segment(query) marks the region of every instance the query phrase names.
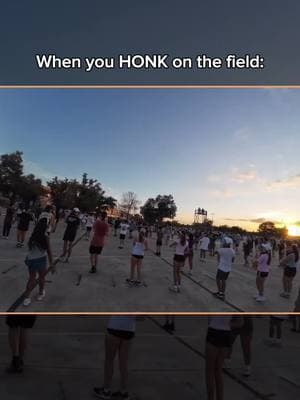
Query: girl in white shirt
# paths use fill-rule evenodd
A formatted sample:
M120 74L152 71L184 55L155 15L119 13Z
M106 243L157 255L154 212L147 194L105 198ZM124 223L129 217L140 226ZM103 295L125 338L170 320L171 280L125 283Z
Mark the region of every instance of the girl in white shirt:
M188 248L188 241L187 241L185 233L181 233L179 240L173 242L170 246L171 247L175 247L175 252L173 262L173 270L174 286L172 286L168 289L174 292L180 292L181 286L181 268L184 267L185 259L188 254L189 249Z
M142 260L143 261L145 250L149 249L148 248L148 244L147 240L144 235L144 233L140 231L137 238L133 240L133 246L132 250L131 261L130 278L126 279L126 281L130 286L137 285L135 286L140 286L142 285L141 276ZM137 278L135 279L135 274Z

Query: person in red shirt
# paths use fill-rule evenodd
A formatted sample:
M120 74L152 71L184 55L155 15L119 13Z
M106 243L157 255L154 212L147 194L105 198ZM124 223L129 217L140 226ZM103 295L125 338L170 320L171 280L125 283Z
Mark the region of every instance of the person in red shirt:
M109 226L107 222L106 223L107 213L103 211L100 215L100 219L97 219L93 226L93 236L91 241L89 250L90 256L91 268L89 272L92 273L97 273L97 267L98 257L101 253L105 243L105 239L108 235L109 230Z

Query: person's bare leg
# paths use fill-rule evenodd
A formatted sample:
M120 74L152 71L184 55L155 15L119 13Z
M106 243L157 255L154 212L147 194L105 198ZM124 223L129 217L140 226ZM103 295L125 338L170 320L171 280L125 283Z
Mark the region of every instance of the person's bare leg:
M45 281L46 271L48 270L44 269L46 270L39 272L39 278L38 276L39 286L39 294L43 294L43 293L45 286Z
M222 292L222 284L220 279L216 279L216 281L219 294L220 293Z
M110 389L114 370L114 360L116 356L120 343L120 339L112 335L108 334L107 334L105 338L105 353L104 374L104 388L106 389Z
M176 262L174 262L173 267L173 276L174 284L175 286L177 285L177 281L176 266Z
M130 340L121 340L121 342L119 348L119 365L120 371L121 383L120 388L122 393L127 392L128 390L128 364L129 354L130 344Z
M222 348L218 350L218 352L216 360L215 377L216 387L216 400L223 400L224 396L224 387L223 372L222 367L223 369L224 360L226 355L227 349Z
M25 351L27 347L27 330L23 328L20 328L19 348L19 355L21 360L23 361L24 359Z
M141 260L137 260L137 279L140 283L141 281L141 274L142 260L140 259Z
M240 339L241 345L243 351L243 355L245 366L250 366L251 364L251 341L252 339L250 335L240 335Z
M11 327L9 328L8 337L12 355L14 357L18 357L20 354L20 345L19 347L20 339L20 327Z
M176 268L176 273L177 283L180 287L181 283L181 267L179 263Z
M206 371L205 377L206 377L207 400L214 400L215 384L215 374L217 355L217 348L210 344L211 343L206 343L205 353Z
M65 257L67 253L68 242L66 241L64 241L63 250L62 258L63 257Z
M73 243L72 242L68 242L67 257L67 261L70 257L72 252L72 247Z
M36 274L34 273L30 273L30 274L26 287L25 293L25 297L29 297L31 292L35 285L36 281Z
M133 281L135 276L136 262L136 260L133 256L131 259L131 267L130 276L130 280Z

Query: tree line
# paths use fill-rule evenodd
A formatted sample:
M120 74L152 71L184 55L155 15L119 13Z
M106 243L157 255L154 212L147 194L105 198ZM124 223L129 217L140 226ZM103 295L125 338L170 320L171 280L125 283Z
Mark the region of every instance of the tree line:
M107 208L112 209L117 207L117 200L111 196L107 196L100 182L96 179L90 178L87 173L83 173L81 180L65 178L61 179L56 176L47 182L45 186L42 184L42 180L33 174L24 174L23 154L20 150L13 153L0 155L0 194L11 204L18 202L23 203L25 207L34 206L39 206L40 198L50 193L52 203L59 209L70 209L77 207L83 212L90 212L100 209ZM119 208L123 216L128 219L130 215L137 213L139 211L145 222L150 224L161 223L165 218L172 219L176 216L177 207L172 195L158 195L153 198L149 198L142 207L137 195L133 191L129 191L123 194L119 204Z

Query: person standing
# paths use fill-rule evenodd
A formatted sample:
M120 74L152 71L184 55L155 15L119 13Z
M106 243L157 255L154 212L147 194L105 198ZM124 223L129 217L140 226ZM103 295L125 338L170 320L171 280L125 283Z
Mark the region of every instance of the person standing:
M91 268L89 272L92 273L96 273L97 271L98 258L102 251L105 244L105 240L109 233L109 225L106 221L107 217L107 213L103 211L100 215L100 219L97 218L93 226L93 231L94 231L92 239L90 245L89 249L90 257Z
M293 280L296 275L297 271L297 267L299 260L299 252L297 246L294 244L288 244L286 251L286 256L280 260L280 267L284 267L282 280L283 286L283 292L279 296L286 298L290 298L290 296L292 289Z
M260 253L257 259L257 267L256 286L258 291L258 295L255 297L256 301L261 302L265 301L264 290L265 281L268 276L271 262L271 253L266 246L262 245L260 247Z
M25 264L27 265L29 272L29 278L26 286L25 297L23 304L25 306L29 306L31 302L30 294L35 285L37 275L38 277L39 289L39 293L37 297L37 301L42 301L45 296L45 277L47 269L47 255L52 272L55 272L55 268L53 265L53 260L49 236L47 232L48 222L46 218L42 218L36 225L28 243L28 253L25 260Z
M223 240L222 247L217 250L218 263L218 267L216 277L216 282L219 291L214 294L221 299L225 299L226 282L231 271L234 260L235 253L231 247L231 242L225 238Z
M70 213L66 219L66 223L67 225L63 238L64 244L63 249L63 253L61 257L66 264L68 262L71 255L73 242L75 240L78 228L80 226L80 222L79 215L80 211L78 208L74 208L72 212Z
M209 237L205 234L204 235L200 240L200 261L205 262L206 256L206 254L208 250L210 241Z
M214 316L209 318L208 328L207 330L205 351L206 373L206 378L207 400L224 400L224 391L223 370L224 360L230 349L232 342L231 329L242 327L243 319L240 317L235 317L227 315L228 316Z
M240 341L243 354L244 363L245 367L244 370L243 375L247 377L251 375L251 357L252 359L251 345L253 334L253 316L243 316L243 323L241 327L235 328L231 330L231 344L230 349L226 357L226 365L227 369L230 368L230 363L234 344L237 337L240 336Z
M162 227L159 227L157 232L156 249L156 254L157 256L161 256L161 249L163 242L163 234Z
M128 391L128 365L131 342L135 336L136 324L136 317L128 315L124 316L115 315L110 317L107 328L107 332L105 338L105 350L104 373L104 381L102 387L94 387L94 393L98 398L106 400L117 397L123 399L129 399L130 397ZM118 356L121 379L120 389L113 394L111 389L114 370L114 363L116 356Z
M173 273L174 285L169 288L169 290L178 293L181 291L181 269L184 267L185 259L188 253L188 242L187 242L185 233L181 233L179 240L177 240L170 244L170 247L175 247L175 252L173 262Z
M17 235L17 242L16 247L23 247L27 232L29 230L29 226L31 221L34 221L34 218L32 214L28 209L24 208L21 213L20 213L18 218Z
M124 248L124 244L126 236L129 226L126 220L124 220L120 225L120 233L119 237L120 241L119 249L123 249Z
M14 210L12 206L11 205L7 208L6 213L4 219L3 226L2 237L7 240L9 240L8 239L13 221L14 217Z
M86 234L86 240L88 240L90 239L90 235L94 224L95 223L95 219L93 213L89 213L86 218L85 222Z
M10 315L6 317L6 323L9 329L8 335L12 358L10 366L6 370L7 373L23 373L25 351L27 347L28 335L28 330L33 328L36 320L36 316L32 315Z
M131 260L130 278L126 279L126 282L131 286L133 285L140 286L142 285L141 276L141 271L145 250L149 249L148 248L148 244L147 240L144 235L144 233L140 231L137 238L133 240L133 246ZM134 279L135 275L135 273L137 278L136 280Z

